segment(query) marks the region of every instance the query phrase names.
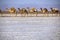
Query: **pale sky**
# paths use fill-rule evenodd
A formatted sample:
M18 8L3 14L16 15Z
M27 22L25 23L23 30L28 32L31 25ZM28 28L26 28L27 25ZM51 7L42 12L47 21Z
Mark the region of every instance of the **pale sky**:
M60 0L0 0L0 9L3 9L13 7L17 8L20 7L21 8L26 7L24 8L29 7L42 8L48 8L48 9L52 7L55 7L60 9Z

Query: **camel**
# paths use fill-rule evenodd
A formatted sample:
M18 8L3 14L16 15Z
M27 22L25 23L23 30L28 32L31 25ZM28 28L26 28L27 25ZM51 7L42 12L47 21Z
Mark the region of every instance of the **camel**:
M37 9L36 8L32 8L28 11L31 13L37 12Z
M46 8L42 9L41 7L40 9L41 11L39 12L43 13L47 13L48 11Z
M50 8L52 13L59 13L59 10L56 8Z
M19 7L18 9L21 14L25 13L28 14L27 10L24 8L20 9Z
M21 10L20 9L19 7L18 10L19 14Z
M24 8L21 9L19 8L18 7L19 13L27 15L25 14L28 14L28 11Z
M43 9L41 7L40 10L41 14L43 11Z
M16 13L16 9L13 7L7 10L9 11L7 12L12 13Z
M36 8L31 8L29 11L29 13L36 14L37 17L38 12Z
M6 7L6 11L10 13L16 13L16 9L13 7L9 9L7 8Z

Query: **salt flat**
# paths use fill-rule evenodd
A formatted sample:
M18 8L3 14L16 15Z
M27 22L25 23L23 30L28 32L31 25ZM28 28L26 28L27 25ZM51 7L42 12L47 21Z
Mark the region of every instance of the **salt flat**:
M0 40L60 40L60 17L0 17Z

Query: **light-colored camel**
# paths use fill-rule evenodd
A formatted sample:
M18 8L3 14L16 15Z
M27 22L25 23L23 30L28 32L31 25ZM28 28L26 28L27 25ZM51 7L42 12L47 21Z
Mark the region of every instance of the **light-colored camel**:
M9 11L7 12L12 13L16 13L16 9L13 7L7 10Z
M9 9L7 8L6 7L6 11L10 13L16 13L16 9L13 7Z
M39 11L35 8L31 8L29 11L29 13L36 14L37 17L38 12Z
M31 13L37 12L37 9L36 8L32 8L28 11Z

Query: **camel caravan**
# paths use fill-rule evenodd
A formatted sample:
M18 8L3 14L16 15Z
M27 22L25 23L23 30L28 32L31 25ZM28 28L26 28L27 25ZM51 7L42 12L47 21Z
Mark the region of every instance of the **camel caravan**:
M47 8L40 8L40 11L39 11L35 8L29 8L28 10L25 8L18 8L17 10L13 7L9 9L7 7L6 10L8 13L15 13L26 14L30 14L30 13L34 14L38 14L39 12L42 13L50 13L48 12L53 13L59 13L59 10L56 8L50 8L50 10L49 12ZM0 13L2 13L3 12L0 8Z

